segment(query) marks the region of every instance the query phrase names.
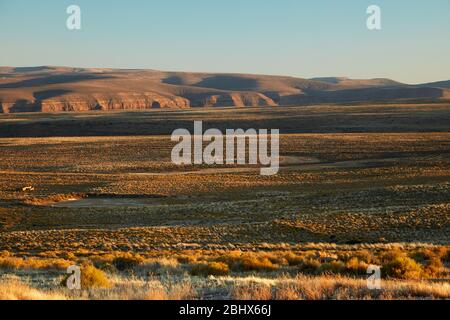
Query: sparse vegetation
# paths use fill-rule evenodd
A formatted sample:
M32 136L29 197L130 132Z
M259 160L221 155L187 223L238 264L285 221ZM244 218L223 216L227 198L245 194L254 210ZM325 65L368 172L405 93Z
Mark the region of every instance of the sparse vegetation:
M387 276L400 279L421 279L423 272L423 268L411 258L403 256L399 256L392 259L392 260L383 265L382 273Z
M97 288L107 288L111 286L110 282L106 274L102 271L89 264L84 264L81 269L81 287L86 289Z
M220 262L209 262L211 263L203 264L198 264L193 266L191 270L191 274L196 275L201 275L206 276L210 275L217 276L223 276L228 274L230 270L229 271L229 267L226 263Z
M6 293L1 298L22 299L45 298L90 299L201 299L206 297L268 299L352 299L449 298L450 252L448 237L450 225L450 160L445 156L450 146L450 136L441 120L427 133L423 125L418 132L414 120L394 129L373 116L368 123L366 116L382 109L391 116L411 111L411 117L428 115L434 119L445 119L449 105L437 106L324 106L299 109L283 108L262 112L253 109L201 111L196 117L213 120L220 127L248 123L285 126L286 130L295 130L304 117L315 133L284 131L280 141L281 171L277 176L262 177L252 167L220 166L208 167L197 165L179 167L170 162L170 152L173 145L168 136L0 138L0 284ZM74 264L83 266L85 290L76 295L67 292L60 284L66 276L65 269ZM140 129L154 114L117 114L104 116L119 131L122 121L136 123ZM364 288L368 265L382 266L383 290L371 292ZM335 121L336 113L345 118L358 116L358 125L345 134ZM67 116L77 124L89 123L91 115L46 115L63 121ZM21 115L15 120L32 127L40 116ZM174 124L192 120L194 115L172 113ZM333 127L314 125L315 112L323 125L332 118ZM52 129L59 133L63 129L58 122ZM21 190L25 186L32 186L34 190ZM291 125L285 125L286 118L292 119ZM7 117L3 115L0 119L0 126Z

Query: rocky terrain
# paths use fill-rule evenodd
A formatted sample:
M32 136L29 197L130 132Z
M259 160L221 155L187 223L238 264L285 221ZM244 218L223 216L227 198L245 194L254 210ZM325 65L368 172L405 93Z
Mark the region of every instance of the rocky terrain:
M345 78L323 78L307 79L278 76L168 72L149 70L90 69L82 68L53 67L44 66L25 68L0 67L0 113L81 111L174 108L215 107L233 106L237 107L252 106L285 106L318 103L411 102L431 102L448 101L450 97L449 81L444 81L419 85L408 85L385 79L358 80Z

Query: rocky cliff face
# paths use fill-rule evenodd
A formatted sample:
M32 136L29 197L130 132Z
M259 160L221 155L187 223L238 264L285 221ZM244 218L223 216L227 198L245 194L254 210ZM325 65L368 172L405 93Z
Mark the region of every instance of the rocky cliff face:
M262 94L258 93L226 93L222 94L203 95L195 96L190 96L191 100L191 107L224 107L229 106L242 107L249 106L253 107L260 106L275 106L277 105L273 100Z
M138 110L149 109L172 108L190 108L190 101L181 97L168 97L149 95L124 94L117 96L106 96L102 95L84 96L66 96L58 99L30 100L19 100L12 102L0 102L0 112L4 113L25 112L59 112L105 110Z
M36 104L40 105L40 111L45 112L78 111L105 110L138 110L149 109L172 108L190 108L190 102L186 99L178 98L153 97L134 95L120 95L122 96L108 97L79 97L75 99L66 98L61 100L47 100L35 102Z
M154 109L177 108L204 107L221 107L232 106L241 107L250 106L254 107L259 106L276 106L277 104L271 99L259 93L231 93L233 94L210 95L202 97L198 97L191 100L181 97L151 97L135 95L124 95L112 97L66 97L59 99L33 100L35 101L21 100L13 102L0 102L0 112L4 113L25 112L59 112L105 110L135 110Z

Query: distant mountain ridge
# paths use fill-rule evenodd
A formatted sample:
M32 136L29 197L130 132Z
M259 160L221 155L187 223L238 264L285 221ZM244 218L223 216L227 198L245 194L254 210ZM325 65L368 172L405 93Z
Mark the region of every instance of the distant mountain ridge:
M419 85L407 85L388 79L353 79L333 77L307 79L283 76L275 76L240 74L169 72L150 70L84 68L42 66L40 67L0 67L0 112L47 112L168 108L220 107L227 106L243 107L248 106L278 106L299 105L315 103L342 103L432 101L450 100L450 81L444 81Z

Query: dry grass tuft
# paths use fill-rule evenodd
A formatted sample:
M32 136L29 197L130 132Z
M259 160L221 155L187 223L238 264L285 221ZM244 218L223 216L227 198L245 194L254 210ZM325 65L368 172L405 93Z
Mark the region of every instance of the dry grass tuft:
M267 285L263 284L255 283L249 283L251 284L239 285L233 288L232 293L232 298L236 300L271 300L272 296L271 287Z
M203 264L198 264L193 266L191 270L191 274L193 275L210 276L208 275L215 276L223 276L228 274L230 270L228 265L226 263L222 262L209 262L211 263Z
M0 300L65 300L67 299L64 295L52 292L44 291L33 288L17 280L8 280L4 281L0 281Z
M269 284L266 279L254 279L250 282L244 281L236 281L232 290L232 298L245 300L252 299L270 300L274 299L285 300L325 300L336 299L341 300L366 299L379 299L383 300L402 299L450 299L450 283L439 283L408 281L382 281L382 290L372 290L368 289L366 281L361 279L355 279L336 276L321 276L315 277L299 276L296 278L280 278Z
M195 299L197 295L196 291L189 280L184 280L184 281L173 283L169 283L165 285L159 281L159 285L147 291L145 297L146 300L190 300Z
M105 272L96 268L91 265L83 265L81 269L81 286L83 289L102 288L110 288L111 284Z

